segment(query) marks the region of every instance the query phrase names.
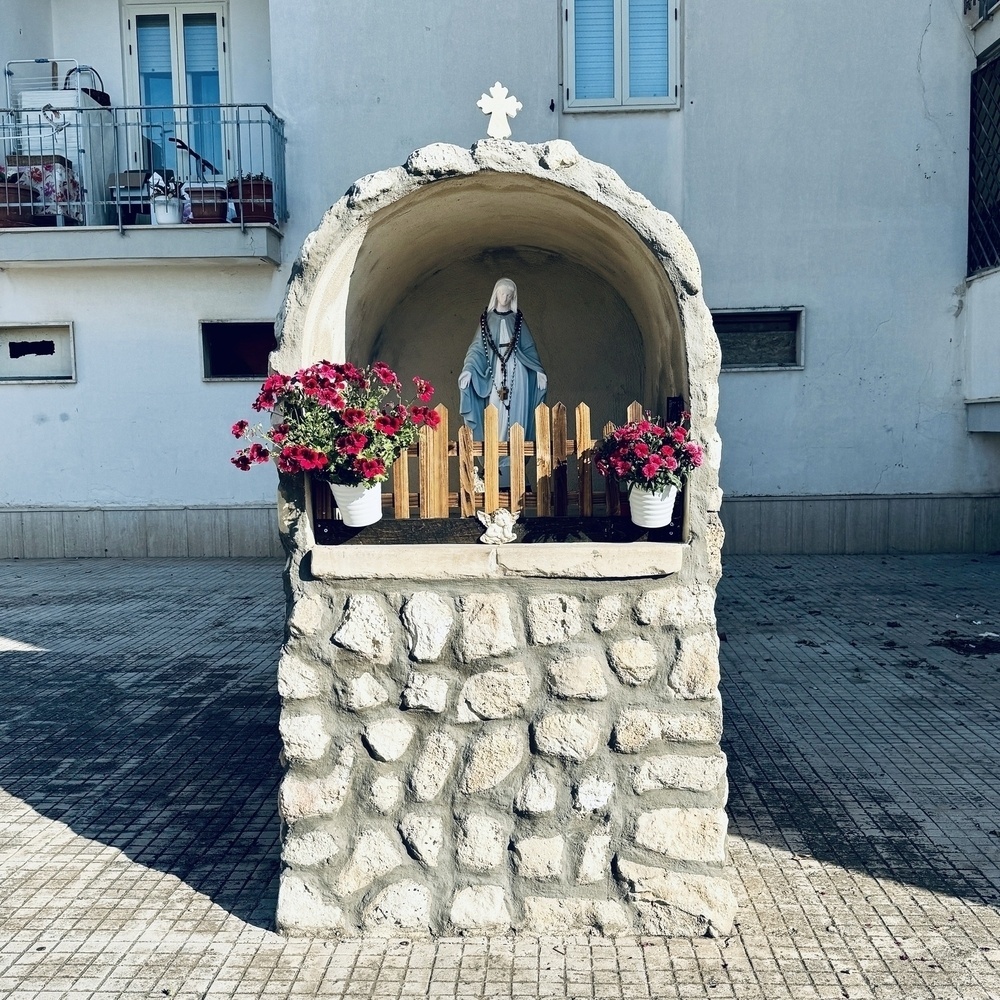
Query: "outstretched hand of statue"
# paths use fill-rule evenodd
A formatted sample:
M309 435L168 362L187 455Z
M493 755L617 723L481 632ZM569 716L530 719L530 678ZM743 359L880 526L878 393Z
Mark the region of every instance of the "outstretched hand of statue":
M536 375L537 387L540 392L545 392L547 389L547 376L545 372L538 372Z
M464 390L468 388L471 383L472 376L470 371L462 371L458 380L458 386L460 390Z

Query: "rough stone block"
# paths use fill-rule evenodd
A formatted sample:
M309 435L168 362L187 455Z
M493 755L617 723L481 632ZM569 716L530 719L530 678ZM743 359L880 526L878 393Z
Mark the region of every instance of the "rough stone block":
M638 638L629 638L613 643L609 650L609 660L621 683L636 686L647 683L655 676L660 657L657 647L648 641Z
M560 835L548 838L534 837L524 838L516 842L513 848L513 856L516 874L522 877L543 881L558 879L562 873L562 863L564 847L564 838Z
M706 792L717 788L725 773L726 761L724 755L703 756L681 755L650 756L632 771L632 789L638 794L661 789L681 789Z
M579 713L550 712L532 726L535 744L539 753L578 762L582 762L594 754L601 742L603 728L599 722L587 714Z
M315 761L323 757L330 743L331 738L325 727L322 717L317 714L292 715L283 711L279 720L279 729L286 758L290 760Z
M620 621L623 607L622 597L618 595L607 595L598 601L592 627L598 632L603 633L610 631L616 627Z
M444 177L455 175L465 175L476 172L478 168L469 149L448 143L433 143L413 151L405 162L405 169L410 173L417 176Z
M594 929L608 935L631 934L632 927L628 914L622 903L611 900L597 900L577 898L554 898L535 896L529 896L524 899L525 931L546 935L563 935L576 931L587 931Z
M409 777L410 786L417 801L430 801L439 794L455 760L458 748L456 742L443 733L437 732L429 735Z
M370 885L373 881L404 863L404 857L400 846L379 830L367 829L360 834L350 858L341 871L336 884L336 893L342 897L350 895Z
M516 649L519 644L514 633L509 602L505 596L498 594L474 594L460 598L461 630L458 645L458 654L465 663L483 658L502 655Z
M385 703L388 699L388 690L370 673L366 672L348 681L345 690L343 703L345 707L352 711L358 712L370 709Z
M542 144L540 150L538 146L532 147L539 151L539 162L546 170L562 170L576 165L581 159L580 155L573 145L567 140L558 139Z
M293 830L286 837L282 850L282 861L293 867L308 867L329 861L339 853L339 846L333 834L324 830L315 830L299 833Z
M719 658L719 641L716 632L707 633L686 636L679 641L677 656L669 676L669 683L672 689L685 698L710 698L717 692L720 679Z
M731 933L737 906L735 894L727 878L687 873L679 873L619 860L616 865L617 872L638 912L640 933L669 936L703 936L712 928L723 936Z
M659 715L649 710L638 708L625 708L619 715L612 732L611 747L619 753L638 753L662 735Z
M430 921L430 894L427 888L412 880L403 880L387 886L365 907L362 918L362 924L366 933L375 936L395 936L401 931L427 931Z
M410 655L419 662L433 662L439 659L450 634L453 623L452 604L433 592L422 592L413 595L406 603L402 612L402 619L409 641Z
M716 692L712 707L684 713L666 711L660 714L660 738L667 741L717 744L721 740L723 729L721 703Z
M295 636L310 636L316 634L320 627L327 606L321 595L314 594L300 597L295 601L288 623L290 633Z
M340 907L324 900L320 892L295 874L285 870L280 877L276 921L279 929L286 932L301 932L309 934L338 933L344 930L343 914Z
M611 836L606 833L595 831L589 835L584 843L582 854L578 867L576 880L578 884L594 884L605 880L610 875L610 852Z
M364 743L373 757L384 762L396 761L406 752L414 735L414 729L411 724L398 717L391 717L368 724L363 733Z
M382 775L373 780L368 790L369 802L374 810L381 814L386 815L394 811L403 798L403 785L399 778L393 775Z
M534 768L526 775L514 800L514 808L522 814L535 815L550 812L555 808L557 797L557 788L546 771L540 768Z
M491 885L476 885L463 888L456 892L452 904L450 918L454 927L461 930L475 931L482 934L495 933L504 933L510 929L511 919L505 892L501 886Z
M322 696L324 681L322 670L285 651L278 662L277 686L279 695L285 699L304 699Z
M287 774L282 782L279 794L279 810L282 817L289 824L306 817L332 815L340 809L347 797L356 753L352 747L348 746L342 750L337 764L326 777L314 778L302 778Z
M336 644L378 664L390 664L392 654L392 629L379 603L373 595L357 594L349 598L343 623L333 636L333 640Z
M714 609L715 601L715 591L713 587L702 585L694 585L653 590L642 595L636 603L635 612L638 621L643 624L669 627L679 632L714 630L716 622Z
M500 783L519 765L527 750L526 734L519 724L507 724L490 730L477 738L470 747L467 761L460 783L460 790L468 795L494 787Z
M566 640L579 633L582 627L579 601L575 598L562 595L548 595L529 599L527 606L527 618L530 641L537 645L549 645Z
M411 670L408 676L406 685L402 693L402 707L409 710L425 710L435 713L442 713L446 710L449 686L448 681L441 677L417 671Z
M549 663L547 668L550 691L558 697L566 699L600 700L606 697L608 692L603 663L594 656L583 655L557 660Z
M664 808L640 814L637 819L635 830L635 842L640 846L675 859L708 862L723 862L725 858L725 840L728 820L725 811L694 808Z
M457 722L464 723L513 717L519 714L530 696L530 681L522 663L514 662L501 668L478 673L468 678L462 688L458 699Z
M611 779L597 775L589 775L578 783L574 789L574 808L582 812L599 812L607 809L613 795L615 786Z
M500 867L506 859L507 836L504 828L498 820L484 814L471 814L457 818L456 856L459 864L465 870L476 872L490 871Z
M443 823L438 816L415 813L408 813L401 818L398 829L408 850L418 861L429 867L437 867L438 857L444 841Z

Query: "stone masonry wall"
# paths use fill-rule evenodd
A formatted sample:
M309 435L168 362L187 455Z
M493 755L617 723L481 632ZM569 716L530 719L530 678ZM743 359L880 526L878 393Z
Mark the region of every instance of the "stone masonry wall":
M285 933L323 935L558 933L577 931L682 935L729 932L736 905L723 869L726 858L726 760L719 747L722 726L713 585L668 579L588 582L576 580L433 582L299 580L278 676L285 775L279 797L284 829L278 924Z

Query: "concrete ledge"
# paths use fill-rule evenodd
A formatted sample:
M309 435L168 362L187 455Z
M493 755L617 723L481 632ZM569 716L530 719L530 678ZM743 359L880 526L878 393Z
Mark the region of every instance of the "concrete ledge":
M314 577L332 579L495 579L513 577L608 579L667 576L680 570L686 545L640 542L631 544L601 543L566 543L514 544L507 546L468 545L400 545L368 546L360 545L316 546L311 550L311 571Z

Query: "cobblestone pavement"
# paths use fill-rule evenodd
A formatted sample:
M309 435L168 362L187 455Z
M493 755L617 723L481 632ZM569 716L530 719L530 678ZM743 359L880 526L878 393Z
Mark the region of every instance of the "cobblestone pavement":
M1000 637L1000 595L1000 557L730 557L719 601L731 790L731 855L741 909L737 931L729 939L573 938L360 942L285 941L270 930L278 875L275 663L284 610L279 565L272 561L0 561L0 997L30 1000L139 998L430 997L828 998L975 1000L1000 998Z

